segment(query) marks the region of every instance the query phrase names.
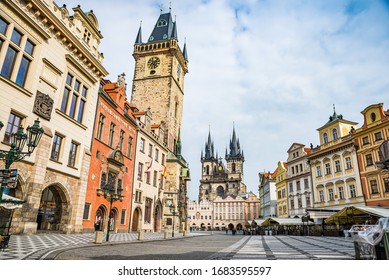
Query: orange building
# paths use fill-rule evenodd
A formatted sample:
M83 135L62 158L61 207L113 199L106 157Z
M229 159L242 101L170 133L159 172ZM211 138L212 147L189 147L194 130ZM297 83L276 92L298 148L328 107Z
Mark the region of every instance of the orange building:
M367 206L389 206L389 186L388 173L376 166L377 162L382 161L379 151L379 147L384 141L389 139L389 110L385 111L382 103L370 105L362 111L364 121L362 127L359 128L353 131L352 136L356 146L358 147L357 154L360 173L363 192L364 194Z
M126 99L125 84L124 73L118 77L116 84L109 81L102 81L100 90L95 119L94 130L91 153L91 160L83 218L83 228L84 232L91 232L95 230L101 230L106 231L108 227L108 217L110 217L109 222L110 231L115 232L128 232L130 223L132 200L132 190L134 169L137 125L132 113L131 105ZM111 208L111 214L109 214Z

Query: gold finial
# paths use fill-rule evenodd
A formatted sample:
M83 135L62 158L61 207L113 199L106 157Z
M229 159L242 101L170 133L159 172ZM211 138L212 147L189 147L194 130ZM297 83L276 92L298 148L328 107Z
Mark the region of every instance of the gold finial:
M170 2L169 7L169 13L171 10L172 6L172 2L170 0L169 4Z
M163 4L160 4L160 12L162 15L163 9Z

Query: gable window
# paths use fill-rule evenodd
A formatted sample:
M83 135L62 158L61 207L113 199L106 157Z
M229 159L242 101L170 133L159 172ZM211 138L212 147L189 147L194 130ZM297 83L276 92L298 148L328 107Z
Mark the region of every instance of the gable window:
M325 134L324 132L323 137L324 144L327 144L328 142L328 136L326 132Z
M333 136L333 140L336 140L338 137L337 130L334 128L332 132Z
M157 27L167 26L165 25L167 25L167 21L163 19L162 18L159 22L158 20Z

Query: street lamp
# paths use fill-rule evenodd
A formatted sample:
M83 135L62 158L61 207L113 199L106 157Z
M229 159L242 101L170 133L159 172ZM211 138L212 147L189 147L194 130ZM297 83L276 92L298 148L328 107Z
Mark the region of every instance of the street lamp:
M43 134L43 129L39 125L39 119L34 121L34 126L28 126L26 130L28 133L24 133L22 125L19 127L16 133L12 133L10 136L10 142L11 146L10 151L0 150L0 160L5 160L5 182L8 183L6 176L8 175L11 164L14 162L22 160L23 158L32 154L34 150L37 146ZM0 195L0 203L2 200L3 188L3 182L1 182ZM27 141L27 152L23 152L24 147ZM4 125L0 120L0 130Z
M111 182L115 181L109 179L109 182L102 187L103 193L104 193L104 197L108 200L110 204L109 211L107 226L107 230L106 241L109 242L109 233L111 224L110 223L112 216L111 218L112 206L113 202L119 200L117 199L121 199L122 193L123 188L122 190L121 184L118 184L117 191L115 191L115 185L112 183Z
M167 205L168 205L173 216L172 227L172 237L174 237L174 224L175 216L179 213L177 212L176 211L176 207L173 203L172 205L172 200L167 200Z

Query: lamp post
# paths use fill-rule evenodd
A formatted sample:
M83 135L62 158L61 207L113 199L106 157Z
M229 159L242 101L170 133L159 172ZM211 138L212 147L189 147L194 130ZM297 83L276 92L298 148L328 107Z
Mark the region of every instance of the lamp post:
M10 138L10 142L11 146L10 151L0 150L0 160L5 160L5 175L9 174L9 169L13 162L19 161L26 157L31 155L38 144L43 134L43 129L39 125L39 119L36 119L33 126L28 126L26 130L27 133L24 133L22 125L19 127L16 133L11 133ZM3 191L5 183L8 183L6 178L5 182L1 182L0 193L0 202L2 202ZM23 152L24 147L27 141L27 152ZM0 120L0 130L4 125Z
M176 214L178 214L178 212L176 212L176 207L173 203L172 205L172 200L167 200L167 205L168 205L173 216L172 227L172 237L174 237L174 223Z
M117 190L116 192L115 187L116 186L110 182L114 181L109 179L109 183L105 184L102 189L104 194L104 197L108 200L110 204L109 208L109 212L107 226L107 230L106 241L109 242L109 234L111 223L110 225L111 218L112 206L113 202L121 198L122 193L122 189L121 185L118 185Z

